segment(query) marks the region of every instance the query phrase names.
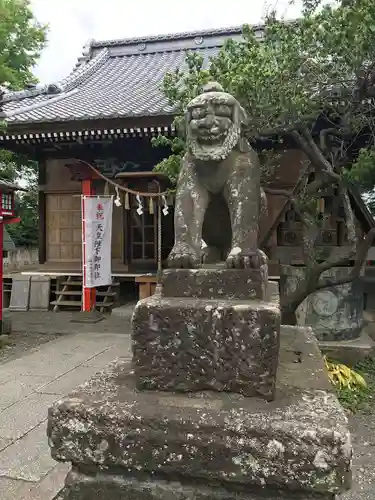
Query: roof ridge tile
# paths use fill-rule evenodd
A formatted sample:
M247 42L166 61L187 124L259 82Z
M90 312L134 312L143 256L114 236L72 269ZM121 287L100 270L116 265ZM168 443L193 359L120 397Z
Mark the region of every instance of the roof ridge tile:
M235 26L222 28L216 28L200 30L187 31L176 33L172 33L157 35L150 35L118 39L100 40L91 40L91 47L97 48L120 45L125 45L141 43L178 40L186 38L192 38L200 36L230 35L237 34L241 34L243 29L243 25L239 26ZM254 30L262 29L262 25L254 25Z
M4 94L1 103L4 104L42 95L54 95L66 92L68 92L83 82L87 78L91 76L109 57L109 51L107 48L103 48L100 52L91 59L89 59L82 64L78 66L67 76L58 82L37 86L34 88L17 91L12 91Z

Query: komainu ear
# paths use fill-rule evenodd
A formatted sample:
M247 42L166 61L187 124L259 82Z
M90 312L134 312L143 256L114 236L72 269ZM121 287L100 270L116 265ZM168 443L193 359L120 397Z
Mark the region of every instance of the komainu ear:
M246 112L243 107L236 103L233 107L233 122L235 125L239 125L241 128L247 123L248 119Z

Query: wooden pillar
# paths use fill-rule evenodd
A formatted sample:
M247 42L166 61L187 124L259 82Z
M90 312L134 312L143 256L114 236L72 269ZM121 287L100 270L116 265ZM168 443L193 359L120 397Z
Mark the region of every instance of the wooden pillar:
M4 333L3 332L3 295L4 291L3 280L3 250L4 228L4 221L2 216L0 216L0 256L1 260L0 265L0 334Z
M39 160L38 169L38 183L39 187L38 200L39 222L38 250L39 256L39 264L43 264L47 261L46 240L46 196L44 191L46 183L46 160Z
M96 295L96 288L87 288L85 281L85 270L84 268L85 264L84 255L83 251L82 267L83 281L82 308L82 311L87 312L91 311L95 309ZM82 196L90 196L94 195L94 192L92 179L86 179L82 181ZM84 205L82 201L82 211L83 229L84 231L85 218Z

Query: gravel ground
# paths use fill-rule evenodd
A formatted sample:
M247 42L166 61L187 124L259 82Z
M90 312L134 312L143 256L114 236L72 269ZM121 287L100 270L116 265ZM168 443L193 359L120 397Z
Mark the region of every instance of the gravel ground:
M33 332L27 333L21 332L23 333L14 333L9 336L4 336L6 343L0 342L0 364L4 363L13 359L19 358L29 351L37 348L43 344L52 341L61 336L60 334L44 334Z

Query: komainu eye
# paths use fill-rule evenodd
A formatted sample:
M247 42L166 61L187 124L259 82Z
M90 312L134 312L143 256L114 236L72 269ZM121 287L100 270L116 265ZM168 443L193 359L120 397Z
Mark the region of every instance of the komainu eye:
M192 111L192 117L193 119L197 119L202 118L205 114L205 113L204 109L200 108L194 108Z
M230 117L232 116L232 112L230 107L226 105L218 105L217 107L216 105L215 111L216 115L226 117Z

